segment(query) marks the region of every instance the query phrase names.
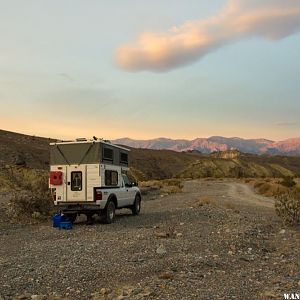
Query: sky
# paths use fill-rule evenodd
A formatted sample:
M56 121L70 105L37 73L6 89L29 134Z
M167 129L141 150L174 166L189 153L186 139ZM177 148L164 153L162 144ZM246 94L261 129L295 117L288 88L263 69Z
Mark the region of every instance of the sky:
M107 0L0 0L0 129L41 136L65 139L96 136L111 139L126 137L138 139L147 139L160 137L192 139L217 135L229 137L258 138L281 140L300 136L300 0L217 0L213 1L195 0L182 1L166 0Z

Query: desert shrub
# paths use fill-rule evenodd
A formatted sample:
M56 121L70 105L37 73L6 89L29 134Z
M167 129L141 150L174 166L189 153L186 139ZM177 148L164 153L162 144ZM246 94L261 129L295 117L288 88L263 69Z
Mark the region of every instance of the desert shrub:
M183 186L182 180L180 179L167 179L163 180L154 180L142 182L140 183L140 187L142 190L154 189L159 189L161 193L166 194L171 194L178 193L182 192Z
M182 191L180 187L176 186L164 186L161 188L161 192L164 194L171 194L180 193Z
M34 219L45 219L53 213L54 209L52 198L49 192L47 193L35 193L28 191L16 191L8 203L7 213L13 221L20 221Z
M266 180L261 180L259 181L255 181L253 185L257 193L258 193L265 196L270 197L278 196L289 191L290 190L286 187L277 182L269 180L267 183Z
M195 203L196 208L197 207L201 207L205 205L215 205L215 199L213 197L209 196L202 196L204 197L200 197Z
M294 177L287 176L285 177L284 177L282 181L281 180L280 184L286 187L291 188L295 186L296 184L296 183L293 178Z
M43 219L53 213L54 209L53 202L48 186L48 173L43 171L28 169L15 169L11 174L12 178L11 180L14 185L14 190L11 198L8 204L7 213L13 221L20 221L34 219Z
M294 225L299 225L300 223L300 192L295 190L294 190L276 197L275 208L277 215L282 219L285 224Z

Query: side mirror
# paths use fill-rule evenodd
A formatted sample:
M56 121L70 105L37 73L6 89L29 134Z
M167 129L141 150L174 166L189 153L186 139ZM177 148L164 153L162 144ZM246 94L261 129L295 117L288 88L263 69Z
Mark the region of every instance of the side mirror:
M131 183L127 183L126 182L125 187L132 187L134 185Z
M134 182L133 181L132 186L138 186L138 182Z

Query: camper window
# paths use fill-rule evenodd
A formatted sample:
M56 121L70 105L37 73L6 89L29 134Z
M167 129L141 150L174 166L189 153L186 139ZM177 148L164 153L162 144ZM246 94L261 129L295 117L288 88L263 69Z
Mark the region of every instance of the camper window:
M105 173L105 185L108 186L117 186L118 184L118 172L116 171L106 170Z
M71 172L71 190L74 191L81 191L82 189L82 172L78 171L73 171L75 172Z
M113 149L105 147L104 146L103 153L103 160L113 161Z
M128 164L128 154L126 153L121 152L120 155L120 162L126 164Z

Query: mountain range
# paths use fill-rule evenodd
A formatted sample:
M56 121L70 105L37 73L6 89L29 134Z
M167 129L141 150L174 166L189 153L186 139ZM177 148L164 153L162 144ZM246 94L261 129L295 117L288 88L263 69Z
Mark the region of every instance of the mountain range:
M282 155L287 155L291 156L300 155L300 138L289 139L282 141L275 141L264 139L246 139L235 137L229 138L217 136L206 138L198 138L193 140L161 138L146 140L138 140L127 138L119 138L111 142L135 148L162 150L162 149L180 152L200 152L204 154L209 154L217 151L238 150L244 153L257 154Z

